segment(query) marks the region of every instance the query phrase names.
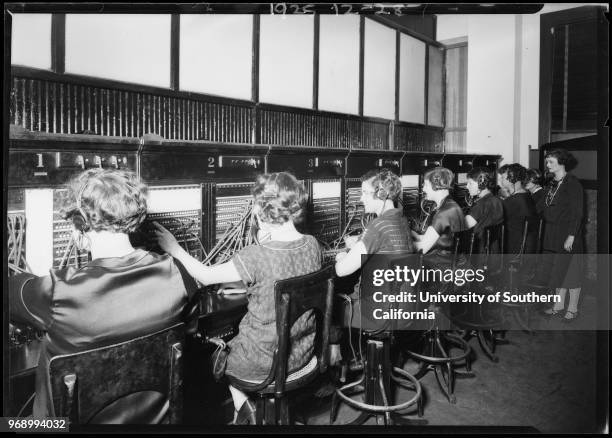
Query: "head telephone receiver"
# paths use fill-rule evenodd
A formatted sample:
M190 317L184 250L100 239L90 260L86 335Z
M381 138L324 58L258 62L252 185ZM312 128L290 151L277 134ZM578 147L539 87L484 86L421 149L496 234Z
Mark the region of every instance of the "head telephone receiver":
M481 191L487 189L490 181L490 176L486 173L480 173L477 179L477 183L479 191Z
M81 206L82 196L87 185L85 182L77 194L76 201L76 206L74 210L69 213L69 217L72 221L75 228L76 229L81 232L87 232L90 228L86 219L86 215Z
M386 169L380 169L376 176L377 182L378 187L376 189L374 194L376 198L380 200L385 201L389 199L389 194L388 190L383 187L383 181L387 180L390 172Z

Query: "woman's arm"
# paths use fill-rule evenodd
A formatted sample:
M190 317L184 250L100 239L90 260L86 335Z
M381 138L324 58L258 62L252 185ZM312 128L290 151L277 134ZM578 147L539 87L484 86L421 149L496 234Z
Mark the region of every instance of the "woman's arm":
M571 178L571 182L568 186L569 208L567 213L570 219L570 224L569 235L576 236L580 229L583 218L583 207L584 197L582 185L577 179Z
M471 215L467 215L466 217L465 215L465 222L467 229L470 229L477 225L477 221Z
M181 262L190 275L204 285L238 281L242 280L232 260L216 266L206 266L186 252L178 243L171 233L157 222L153 222L158 243L162 249Z
M336 263L335 267L336 273L339 277L347 276L355 272L361 268L362 255L366 255L367 251L363 242L358 241L351 249L348 253L339 253L336 257Z
M435 244L439 237L439 235L433 227L429 226L426 231L424 235L422 236L420 240L415 242L415 247L416 251L422 250L423 254L427 254Z

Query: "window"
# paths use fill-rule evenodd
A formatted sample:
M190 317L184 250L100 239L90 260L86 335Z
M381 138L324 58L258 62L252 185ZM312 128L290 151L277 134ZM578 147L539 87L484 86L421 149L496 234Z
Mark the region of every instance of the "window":
M170 87L170 32L171 20L170 15L148 14L66 14L66 72L161 87Z
M421 41L404 34L402 34L400 40L400 61L399 100L399 120L402 121L423 124L425 123L425 56L426 44Z
M445 135L445 150L451 152L465 152L467 146L466 142L467 124L467 61L468 47L466 43L462 45L446 49L446 88L445 111L446 118Z
M597 112L598 96L597 83L592 78L597 77L597 45L593 43L597 38L597 27L590 20L568 24L560 25L553 28L553 54L551 108L551 141L559 141L597 134Z
M395 120L395 82L396 34L395 30L367 19L365 23L364 66L364 115Z
M329 15L322 15L320 19L319 58L319 109L352 114L358 114L359 106L359 17L350 15L339 16Z
M260 25L260 44L259 93L260 101L269 103L308 108L312 108L313 84L314 16L281 16L277 15L267 16L262 15Z
M428 46L429 56L428 92L428 113L427 124L435 126L443 126L443 78L444 56L443 50L434 46Z
M51 69L51 14L12 14L11 64L44 69Z
M204 15L186 14L180 16L180 42L179 69L180 73L179 84L181 90L205 93L251 100L252 48L253 15L228 15L219 14L211 15Z

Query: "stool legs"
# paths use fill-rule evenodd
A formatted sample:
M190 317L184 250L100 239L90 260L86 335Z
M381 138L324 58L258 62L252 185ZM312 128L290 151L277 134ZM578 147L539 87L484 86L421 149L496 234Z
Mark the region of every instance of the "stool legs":
M419 379L425 375L428 371L433 370L440 389L447 398L450 403L456 403L456 397L454 394L454 389L455 379L459 377L476 377L470 372L470 363L469 356L471 353L471 348L464 339L454 335L441 332L438 328L434 328L427 333L427 343L425 347L425 354L420 354L409 351L405 351L413 358L422 362L421 366L415 377ZM450 356L447 352L442 342L442 339L460 348L464 351L456 356ZM460 373L455 370L454 365L464 359L468 372L464 373Z
M422 417L423 411L421 389L418 380L400 368L392 368L390 360L389 345L385 342L369 340L366 349L366 357L363 375L358 381L344 386L338 389L332 398L332 405L330 415L330 424L335 420L337 409L340 399L351 406L364 411L354 420L347 424L362 424L372 416L376 417L377 424L415 424L420 421L411 421L402 418L394 412L405 409L417 403L417 414ZM402 386L415 391L417 395L412 399L400 405L391 405L391 380ZM349 394L357 393L365 390L363 403L348 398ZM394 371L398 376L393 375Z

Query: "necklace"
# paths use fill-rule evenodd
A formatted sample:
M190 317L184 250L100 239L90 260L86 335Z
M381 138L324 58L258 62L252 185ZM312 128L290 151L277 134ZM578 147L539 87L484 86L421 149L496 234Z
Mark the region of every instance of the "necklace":
M549 207L552 203L564 179L564 176L558 183L554 189L555 190L549 189L546 195L545 202L546 207Z

